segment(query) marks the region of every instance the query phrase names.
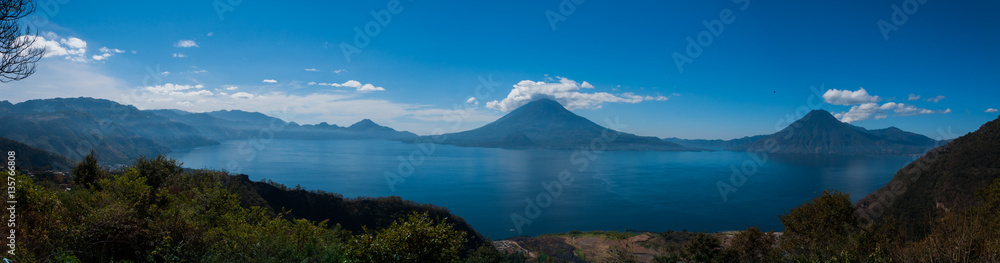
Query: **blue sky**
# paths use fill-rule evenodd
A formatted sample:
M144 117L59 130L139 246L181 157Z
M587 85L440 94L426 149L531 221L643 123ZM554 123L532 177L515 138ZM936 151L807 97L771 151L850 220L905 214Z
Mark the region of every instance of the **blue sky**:
M42 0L33 24L51 52L39 62L37 73L24 81L0 84L1 99L15 102L40 98L87 96L114 100L144 109L173 108L196 112L226 109L258 111L301 123L326 122L345 126L367 117L383 125L424 134L472 129L500 117L508 110L538 97L554 97L579 114L602 124L606 118L619 118L630 133L662 137L725 139L775 132L808 107L824 108L859 126L873 129L893 126L938 138L952 138L970 132L997 116L1000 105L1000 54L999 3L992 1L844 1L840 2L690 1L446 1L330 1L326 2L198 1L143 2ZM363 31L370 25L367 45L357 45L355 26ZM345 44L359 48L348 59L343 50ZM898 29L883 35L879 21L891 27ZM679 68L676 53L690 59ZM690 49L689 36L699 48ZM371 12L379 13L384 26Z

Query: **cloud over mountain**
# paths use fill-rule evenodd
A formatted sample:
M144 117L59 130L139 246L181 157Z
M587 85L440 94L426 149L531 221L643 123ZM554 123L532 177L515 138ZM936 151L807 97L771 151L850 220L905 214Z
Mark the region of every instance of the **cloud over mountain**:
M892 102L881 104L877 103L882 100L879 96L871 96L863 87L856 91L831 89L825 92L823 96L825 102L834 105L851 106L850 111L833 114L836 118L843 122L850 123L871 119L883 119L888 118L889 114L894 113L899 116L909 116L927 114L947 114L952 112L951 109L941 110L931 110L914 106L915 105ZM920 100L920 95L910 94L908 100ZM939 96L942 100L944 96Z
M883 100L877 96L872 96L863 88L858 89L860 90L855 91L831 89L827 91L823 94L823 98L827 103L837 105L852 105L868 103L875 103Z
M557 77L559 82L551 82L523 80L515 85L506 98L487 102L485 106L499 111L508 112L536 100L544 98L552 99L563 105L568 109L594 109L601 108L604 103L638 103L644 101L666 101L669 97L661 96L637 95L633 93L612 94L605 92L583 93L581 89L594 89L593 85L585 81L581 83L562 77Z

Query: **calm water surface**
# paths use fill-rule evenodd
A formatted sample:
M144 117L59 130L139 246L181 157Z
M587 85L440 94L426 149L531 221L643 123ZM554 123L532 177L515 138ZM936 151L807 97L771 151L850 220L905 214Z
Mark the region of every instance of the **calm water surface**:
M587 155L567 151L467 148L433 144L433 152L424 158L421 150L420 145L380 140L340 140L334 141L274 140L268 143L252 145L242 141L226 141L219 145L189 149L175 149L171 156L184 163L185 167L236 171L250 175L251 180L270 179L282 184L339 193L347 197L397 195L405 199L447 207L453 213L464 218L481 233L494 239L575 230L618 230L631 229L653 231L679 230L698 231L737 230L756 225L765 230L783 231L778 217L827 189L834 189L851 194L855 201L887 183L898 170L914 159L909 157L768 156L763 160L741 152L606 152ZM412 163L412 174L391 186L386 175L409 171ZM562 171L566 179L573 180L568 184L559 183ZM519 232L512 217L523 220ZM734 177L734 169L744 176Z

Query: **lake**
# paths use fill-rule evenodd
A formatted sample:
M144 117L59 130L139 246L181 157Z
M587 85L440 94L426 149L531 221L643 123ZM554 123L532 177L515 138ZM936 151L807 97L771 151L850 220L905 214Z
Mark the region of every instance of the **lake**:
M915 158L905 157L779 156L722 151L712 152L587 152L544 150L516 150L485 148L466 148L447 145L411 144L380 140L273 140L267 142L225 141L218 145L188 149L174 149L170 156L182 162L184 167L223 170L247 174L253 180L269 179L282 184L339 193L346 197L395 195L410 200L442 206L464 219L484 235L496 240L519 235L533 236L574 230L711 231L740 230L750 226L760 226L762 230L783 231L778 216L830 189L848 193L856 201L887 183L897 171Z

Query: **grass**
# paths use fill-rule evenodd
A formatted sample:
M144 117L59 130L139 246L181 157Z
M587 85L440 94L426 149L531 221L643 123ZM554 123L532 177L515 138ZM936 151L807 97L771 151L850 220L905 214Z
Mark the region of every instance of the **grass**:
M637 235L638 234L629 232L607 231L591 231L585 232L574 230L573 231L562 233L544 234L539 236L563 236L575 238L586 237L598 237L610 240L623 240Z

